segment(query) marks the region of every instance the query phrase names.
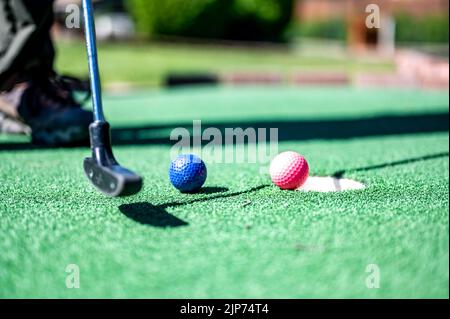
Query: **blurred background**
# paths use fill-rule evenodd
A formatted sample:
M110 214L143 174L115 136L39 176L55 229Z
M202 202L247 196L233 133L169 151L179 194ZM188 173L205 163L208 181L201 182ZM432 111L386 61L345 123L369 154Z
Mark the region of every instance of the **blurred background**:
M131 88L172 86L185 84L272 85L349 85L365 87L413 87L429 89L449 89L448 50L449 6L447 0L201 0L100 0L95 2L97 30L99 41L99 54L103 84L108 90L126 90ZM87 68L82 29L65 27L70 14L67 10L69 4L80 4L82 0L57 0L55 4L57 17L53 32L58 49L57 69L63 73L79 76L87 76ZM369 13L365 10L371 3L380 7L380 28L368 28L365 23Z

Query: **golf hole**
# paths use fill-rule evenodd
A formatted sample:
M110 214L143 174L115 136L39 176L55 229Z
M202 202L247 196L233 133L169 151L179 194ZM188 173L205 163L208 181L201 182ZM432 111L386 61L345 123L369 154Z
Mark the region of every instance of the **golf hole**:
M354 180L344 178L328 177L316 177L312 176L307 179L306 183L297 190L304 192L340 192L354 190L360 190L366 188L364 184Z

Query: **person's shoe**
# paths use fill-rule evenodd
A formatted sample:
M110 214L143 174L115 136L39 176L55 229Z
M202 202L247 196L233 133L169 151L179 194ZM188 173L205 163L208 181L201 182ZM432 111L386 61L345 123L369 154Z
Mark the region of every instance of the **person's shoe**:
M26 82L15 85L13 89L8 92L0 93L0 111L11 121L20 122L31 128L32 139L33 143L51 146L58 146L88 144L89 139L89 133L88 128L93 119L92 112L82 109L81 105L74 97L74 91L86 91L83 83L72 78L62 77L53 74L48 77L35 77Z

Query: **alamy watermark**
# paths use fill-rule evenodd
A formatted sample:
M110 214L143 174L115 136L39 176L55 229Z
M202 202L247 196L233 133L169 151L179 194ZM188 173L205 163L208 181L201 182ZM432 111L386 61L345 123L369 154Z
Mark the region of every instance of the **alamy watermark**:
M170 141L177 141L171 149L170 157L173 158L182 153L195 153L208 163L234 163L239 164L244 163L257 164L264 169L264 166L269 164L272 158L278 154L278 128L255 128L251 127L243 128L239 127L233 128L225 128L209 127L203 128L201 120L193 120L192 132L184 127L175 128L170 135Z
M65 271L67 274L65 282L66 288L71 289L79 289L80 287L80 269L78 265L74 264L70 264L66 266Z
M75 4L69 4L68 6L67 4L65 11L67 15L65 20L65 24L66 28L71 29L80 29L81 27L81 10L79 6Z
M366 267L365 272L369 275L366 277L365 284L368 289L378 289L380 288L381 276L381 272L379 266L376 264L368 264Z
M368 29L375 29L373 28L380 29L381 27L381 18L380 7L376 4L369 4L368 6L367 4L365 11L368 15L366 18L365 24Z

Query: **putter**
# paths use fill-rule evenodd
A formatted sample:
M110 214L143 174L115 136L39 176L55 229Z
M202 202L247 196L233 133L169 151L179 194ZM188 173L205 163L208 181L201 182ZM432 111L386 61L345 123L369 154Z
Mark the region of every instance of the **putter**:
M91 0L83 0L83 9L85 25L87 54L88 58L92 96L93 105L94 121L89 128L92 157L84 159L84 170L91 183L99 190L105 194L113 197L133 195L137 193L141 190L143 182L142 178L133 172L119 165L113 154L111 143L110 130L110 125L105 119L103 111L98 63L97 52L93 7Z

